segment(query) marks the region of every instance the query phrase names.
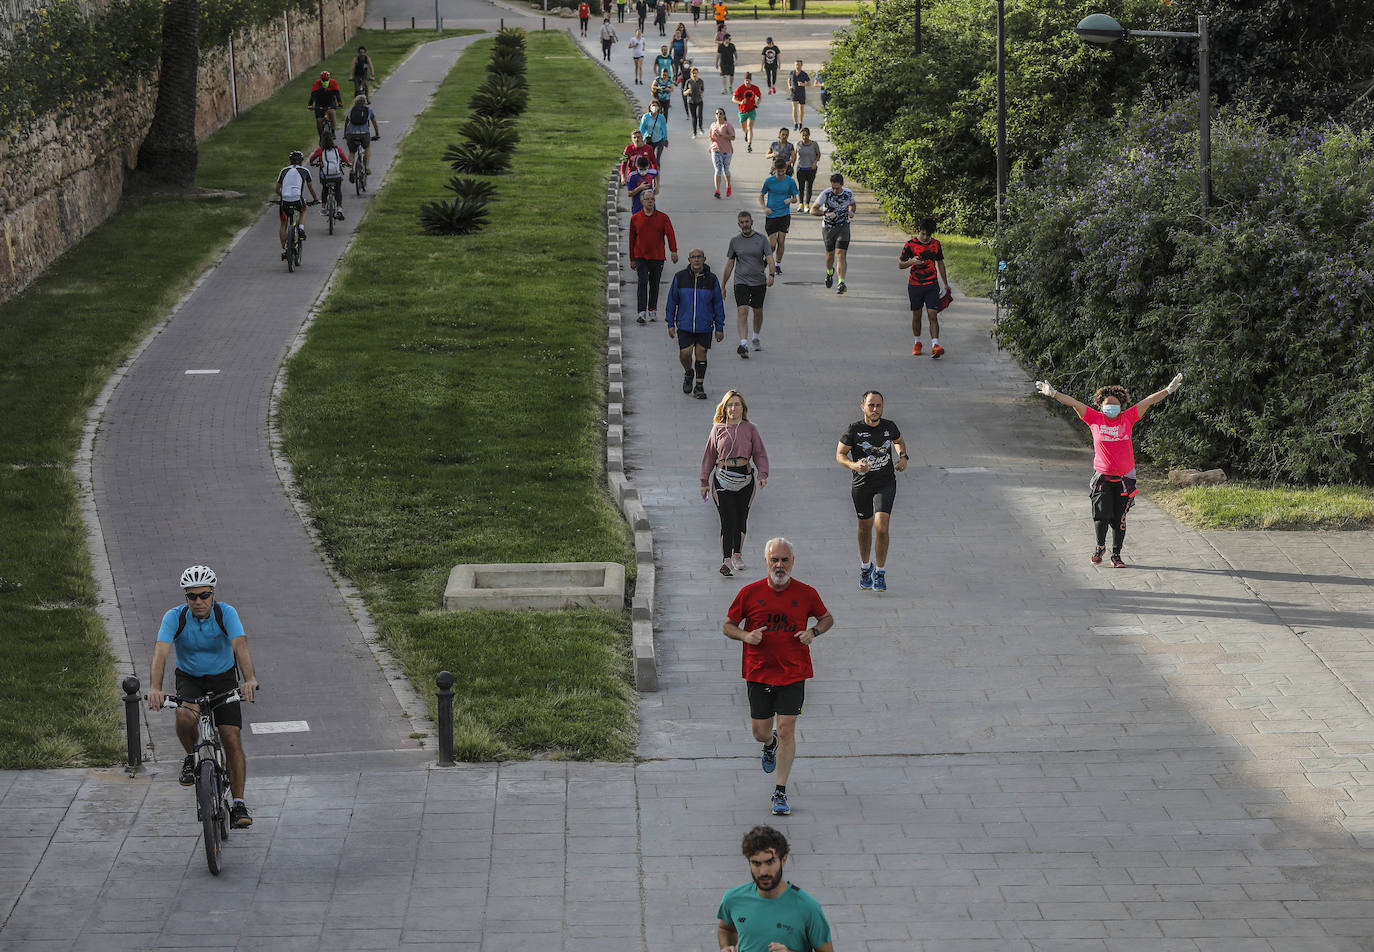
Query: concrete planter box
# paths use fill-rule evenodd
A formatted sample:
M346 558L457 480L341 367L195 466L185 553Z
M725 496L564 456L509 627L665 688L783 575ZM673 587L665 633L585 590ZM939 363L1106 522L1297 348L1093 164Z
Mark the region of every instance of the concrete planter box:
M573 563L525 563L456 565L451 572L445 589L443 606L446 611L482 610L559 610L578 607L592 607L620 611L624 608L625 568L618 562L577 562Z

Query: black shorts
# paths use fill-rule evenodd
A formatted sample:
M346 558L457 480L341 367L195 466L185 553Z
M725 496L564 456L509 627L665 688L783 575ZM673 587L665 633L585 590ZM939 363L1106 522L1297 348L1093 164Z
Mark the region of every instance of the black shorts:
M712 343L712 332L695 332L679 329L677 333L677 340L679 348L684 350L696 346L709 350Z
M851 231L849 222L838 226L823 226L822 235L826 252L837 250L847 250L851 239Z
M278 200L280 222L285 223L288 219L288 209L292 207L296 208L298 212L297 220L300 221L304 215L306 207L305 199L299 199L294 201L282 200Z
M756 720L770 720L774 715L797 716L801 714L804 706L805 680L786 685L770 685L759 682L747 681L747 688L751 719Z
M370 138L368 134L348 133L345 137L345 141L347 148L350 153L354 153L366 150L369 145Z
M791 101L806 104L806 92L805 87L797 87L792 90L791 97Z
M734 284L734 291L735 302L738 307L745 307L762 308L765 300L767 285L752 285Z
M175 674L176 694L184 698L194 699L208 694L221 693L237 687L239 683L236 670L232 668L219 674L203 677L191 675L177 668ZM213 713L215 723L220 727L230 726L242 729L242 715L240 701L219 706Z
M850 491L858 520L873 519L876 511L891 514L896 494L896 480L894 478L875 485L870 484L856 485Z
M316 118L319 119L325 117L327 113L337 108L335 104L321 105L318 104L314 106L314 113Z
M765 235L771 235L777 233L787 234L790 230L791 214L781 216L769 217L765 218Z

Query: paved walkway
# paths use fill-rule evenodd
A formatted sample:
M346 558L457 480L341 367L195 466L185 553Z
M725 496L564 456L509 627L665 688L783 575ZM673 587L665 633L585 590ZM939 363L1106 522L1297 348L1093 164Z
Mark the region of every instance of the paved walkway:
M1085 485L1090 456L1070 426L1048 415L1023 374L990 344L988 306L960 299L946 319L944 360L911 359L895 235L866 207L855 234L849 295L822 289L817 224L797 222L782 284L770 292L763 352L744 362L720 347L706 379L713 395L741 386L773 458L773 477L754 507L749 560L757 568L761 541L781 532L798 544L797 576L818 586L838 621L820 643L791 784L795 814L777 821L794 842L789 874L826 905L840 950L956 952L1353 952L1374 948L1374 765L1370 673L1374 537L1369 533L1194 533L1145 502L1133 513L1125 572L1091 567ZM224 875L212 882L204 871L188 795L166 777L129 782L102 771L0 772L0 950L221 948L225 949L714 950L713 916L722 891L745 877L738 836L767 817L768 783L749 737L736 648L718 630L737 585L716 574L715 514L696 497L696 471L711 406L682 396L674 350L661 326L626 327L628 456L653 519L661 566L661 692L643 698L639 766L530 763L423 770L390 753L266 760L251 782L258 823L229 841ZM888 594L858 591L846 475L832 460L834 442L873 385L912 442L914 464L900 482ZM701 245L717 270L738 209L763 176L762 150L740 156L734 201L711 199L705 155L675 111L662 197L685 249ZM811 23L768 27L788 58L820 48ZM784 124L786 104L766 101L759 128ZM740 24L735 38L742 51L761 46L761 32Z

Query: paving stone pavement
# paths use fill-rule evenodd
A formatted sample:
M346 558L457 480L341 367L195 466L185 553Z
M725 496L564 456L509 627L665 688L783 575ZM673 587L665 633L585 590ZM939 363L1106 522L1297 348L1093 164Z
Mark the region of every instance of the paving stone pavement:
M642 697L638 765L528 763L425 769L412 754L346 754L254 760L255 828L231 835L222 877L205 873L189 795L164 776L129 781L112 771L0 772L0 950L145 949L714 949L714 914L722 892L746 877L738 837L753 824L772 821L793 840L789 877L822 900L841 950L957 952L1351 952L1374 949L1374 759L1369 666L1374 540L1370 533L1195 533L1144 501L1132 515L1125 571L1089 566L1088 452L1071 425L1049 416L1020 371L990 343L988 306L957 299L942 334L948 357L911 359L895 233L881 225L867 201L856 229L848 296L823 291L816 223L797 222L782 284L769 293L763 352L741 362L727 345L713 352L708 388L742 387L769 449L774 475L755 503L749 560L757 568L763 539L784 533L798 545L797 576L819 587L838 623L815 647L817 672L800 725L791 817L771 819L738 674L738 651L718 630L737 584L716 574L716 516L695 492L710 406L681 396L674 350L661 325L626 327L627 455L658 540L660 692ZM899 488L888 594L859 592L846 475L833 461L834 444L866 387L881 388L914 453ZM738 207L747 206L763 174L762 150L738 156L735 202L711 199L706 161L675 111L662 196L683 248L704 246L716 271ZM732 25L741 51L774 34L786 58L818 58L823 27L807 24ZM776 96L764 103L761 130L787 121Z

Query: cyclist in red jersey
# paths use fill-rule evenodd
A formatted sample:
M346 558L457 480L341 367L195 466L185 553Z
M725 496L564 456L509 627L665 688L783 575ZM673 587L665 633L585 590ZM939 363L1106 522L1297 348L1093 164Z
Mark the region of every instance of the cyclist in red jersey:
M793 544L779 536L765 544L768 577L745 586L735 597L721 630L727 637L743 643L742 672L747 683L752 731L756 740L763 744L762 767L767 774L777 771L777 782L771 801L773 815L790 815L786 786L796 751L795 726L803 708L806 680L813 676L810 645L833 626L834 620L814 588L791 577L795 559ZM813 617L817 623L807 627Z

